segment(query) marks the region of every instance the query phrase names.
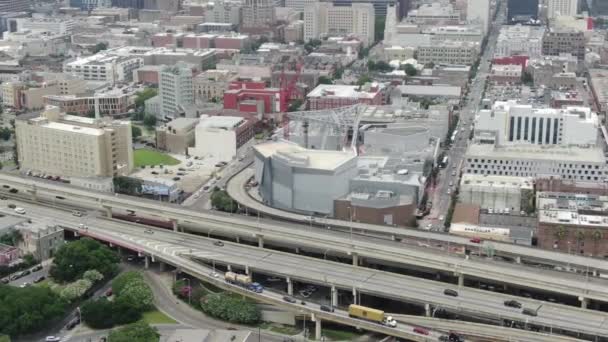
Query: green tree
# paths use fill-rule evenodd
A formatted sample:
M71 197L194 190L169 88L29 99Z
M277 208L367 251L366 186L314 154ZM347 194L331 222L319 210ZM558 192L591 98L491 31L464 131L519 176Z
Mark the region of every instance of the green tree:
M152 327L146 323L142 322L137 322L112 331L108 338L108 342L158 342L160 335L156 328Z
M367 65L369 70L371 71L388 72L392 71L393 67L388 64L387 62L381 61L376 62L371 60L369 60Z
M153 88L147 88L137 93L136 96L135 103L136 107L140 108L144 106L146 100L158 95L158 93L157 89Z
M91 283L95 283L103 279L104 277L102 273L96 270L92 269L91 270L87 270L83 275L83 279L89 280Z
M575 236L577 243L577 249L575 253L579 253L581 245L585 239L585 234L583 230L577 230Z
M104 245L99 242L89 238L83 238L83 239L71 242L64 245L56 252L50 274L57 282L66 282L73 281L82 277L87 270L94 269L102 273L104 277L108 277L116 273L118 268L117 265L120 260L117 254Z
M142 135L142 131L140 127L133 125L131 126L132 132L132 138L134 141Z
M114 324L114 317L113 303L109 301L104 297L94 300L90 300L85 302L81 307L82 320L89 326L96 329L104 329L111 328Z
M18 243L23 239L20 231L16 229L11 229L2 235L0 235L0 243L7 245L13 246L17 246Z
M62 289L60 293L61 298L65 299L67 301L71 302L81 297L91 288L92 284L91 280L84 279L81 279L69 284Z
M97 53L104 50L107 50L108 46L108 44L104 42L100 42L96 44L93 49L93 53Z
M14 336L24 334L38 332L64 315L66 310L66 302L61 299L58 295L46 287L42 287L32 286L24 288L19 288L10 286L0 285L0 334L5 334Z
M405 71L406 75L412 77L412 76L416 76L418 71L417 70L412 64L408 63L407 64L400 66L400 69Z
M357 81L357 85L361 86L367 83L372 82L372 79L368 76L370 75L365 74L363 75L361 75Z
M5 140L3 141L8 141L11 137L13 133L13 132L10 128L6 127L4 127L0 129L0 139Z
M129 271L121 273L112 280L112 290L115 295L119 295L123 290L128 283L135 282L144 281L143 275L137 271Z
M156 116L150 114L146 114L143 120L144 125L149 128L155 127L157 120Z
M142 280L128 282L117 295L117 299L123 301L136 310L143 312L148 310L153 307L153 303L154 297L151 288Z
M320 76L318 80L318 84L333 84L333 82L331 78L324 76Z
M534 81L533 80L532 74L527 71L524 71L522 74L522 82L527 85L533 85Z
M221 211L235 213L238 209L238 203L231 198L226 191L222 190L214 190L211 196L211 202L212 206Z
M559 241L561 241L568 235L568 231L563 225L559 225L557 229L554 234L556 239Z
M290 103L288 108L288 112L292 112L300 110L301 105L302 107L303 101L304 100L299 99L295 99L297 100L294 100Z
M255 303L244 299L238 296L226 293L215 293L207 296L202 299L201 304L203 311L213 317L234 323L248 324L252 324L256 323L260 320L261 316L260 312Z

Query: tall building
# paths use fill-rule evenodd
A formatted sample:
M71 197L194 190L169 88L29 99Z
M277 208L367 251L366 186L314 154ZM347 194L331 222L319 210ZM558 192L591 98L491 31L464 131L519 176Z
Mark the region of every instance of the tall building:
M387 12L387 7L395 3L400 1L392 0L333 0L333 4L337 6L349 6L353 4L370 4L373 6L375 15L378 16L386 16Z
M276 20L275 16L274 3L270 0L246 0L242 10L242 26L246 28L261 28L272 27Z
M578 60L584 60L585 56L586 40L583 31L565 28L552 28L544 32L542 54L549 56L558 56L561 54L571 54L577 57Z
M0 12L21 12L29 10L29 0L0 0Z
M490 0L467 0L467 21L471 23L475 23L481 25L481 26L485 35L489 32L490 18Z
M508 14L508 23L526 22L532 19L536 19L538 15L539 0L508 0L507 8Z
M100 7L107 8L112 7L112 1L110 0L70 0L70 7L74 7L79 8L83 10L91 10Z
M358 3L351 6L336 6L330 3L322 3L318 2L306 7L304 13L304 40L317 39L323 36L343 36L352 35L356 36L363 41L365 45L369 45L374 41L375 31L375 18L374 9L371 4Z
M38 172L65 177L110 177L129 174L133 167L131 125L130 121L114 121L107 119L97 119L68 115L61 113L58 107L49 106L38 116L33 117L29 115L21 116L16 120L15 129L19 163L22 170Z
M112 7L128 8L139 9L143 9L145 4L143 0L112 0Z
M578 8L578 0L546 0L547 10L547 18L551 19L561 15L562 16L573 16L577 14Z
M144 65L143 57L109 55L105 51L97 54L66 63L63 68L64 73L78 76L84 80L103 81L107 81L113 84L117 82L132 81L133 75L133 71Z
M164 117L175 118L179 113L183 111L184 105L194 104L193 77L192 68L186 64L180 62L173 66L167 66L162 69L160 75L159 93L161 108L161 115Z
M239 25L241 20L242 12L242 2L230 1L221 1L215 3L212 8L205 11L205 21L211 23L226 23L234 25Z

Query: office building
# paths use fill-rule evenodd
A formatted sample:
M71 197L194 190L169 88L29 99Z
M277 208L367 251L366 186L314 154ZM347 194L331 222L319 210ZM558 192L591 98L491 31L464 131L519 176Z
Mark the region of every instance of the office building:
M20 168L25 171L39 172L68 178L75 177L110 177L129 174L133 167L133 159L131 129L130 121L114 121L107 119L95 119L64 114L57 107L49 106L38 116L21 116L17 118L15 132Z
M112 0L112 7L127 8L139 9L143 9L145 4L144 0Z
M505 102L496 100L491 110L480 110L475 130L475 140L486 143L493 142L498 145L530 144L543 145L586 146L595 146L598 140L599 119L596 113L592 112L589 107L568 107L563 109L545 108L535 108L530 105L517 104L514 100Z
M163 118L176 118L183 110L184 106L189 105L194 103L193 81L193 73L191 67L184 63L179 63L173 66L167 66L162 69L160 75L159 94L159 98L161 105L161 114Z
M509 23L515 23L528 22L532 19L536 19L538 16L539 4L539 0L508 0L507 7L507 15Z
M578 0L546 0L547 12L547 16L550 20L559 16L576 16L578 9Z
M238 152L241 147L249 142L254 136L253 121L234 116L202 116L195 129L195 146L189 149L189 154L203 158L212 158L218 161L229 161L236 158Z
M315 4L318 0L285 0L285 7L291 8L299 12L303 12L306 6Z
M534 209L534 198L533 179L529 177L521 177L486 175L463 174L461 179L458 199L459 203L474 204L483 209L489 209L498 213L518 213L523 210L526 211Z
M245 28L271 28L275 23L275 4L270 0L246 0L242 8L242 26Z
M70 7L80 8L82 10L88 11L97 8L108 8L112 7L112 0L70 0Z
M379 105L383 104L383 92L378 83L368 84L362 86L338 85L332 85L320 84L306 96L311 110L318 110L335 108L357 104Z
M353 4L371 4L374 9L375 16L383 17L387 15L387 8L392 5L398 1L392 0L332 0L332 3L337 6L350 6ZM303 0L309 2L309 0Z
M557 56L564 53L569 53L577 57L578 60L584 60L585 55L586 41L583 31L565 28L551 28L545 31L543 39L543 47L542 51L543 55L553 56Z
M321 38L323 36L346 36L353 35L362 40L366 46L373 43L375 35L375 20L374 9L371 4L357 3L350 6L336 6L330 3L325 3L317 2L313 4L306 6L304 12L304 41Z
M199 74L193 78L193 84L196 101L201 102L209 101L213 99L221 99L223 96L225 91L229 88L229 84L237 79L237 74L226 70L208 70Z
M234 1L219 1L214 4L212 8L206 10L204 15L205 17L205 21L209 23L224 23L234 25L239 25L241 21L242 13L242 9L243 3Z
M451 3L439 2L434 2L430 4L422 4L416 9L410 10L407 15L406 21L412 23L419 25L458 25L461 20L461 12L455 9Z
M29 10L29 0L0 0L0 12L24 12Z
M534 26L515 25L511 26L503 26L497 39L496 47L494 53L494 58L507 57L517 55L526 56L530 58L537 58L542 55L543 39L545 28L540 26Z
M538 247L545 249L561 251L565 253L599 257L608 257L608 244L606 240L608 236L608 219L605 214L608 209L608 196L572 193L552 192L537 192L538 221L537 234Z
M479 53L480 44L478 43L463 41L444 41L440 43L422 45L418 47L418 63L423 64L431 63L438 64L467 65L471 65L475 63L478 57Z
M17 29L17 31L24 31L28 30L42 32L51 32L62 35L69 35L73 33L74 28L75 24L76 24L74 20L66 18L45 18L19 18L9 19L10 22L14 21Z
M74 75L85 80L100 81L106 81L112 84L119 82L130 82L133 78L133 71L143 66L143 58L131 56L123 56L113 55L103 52L83 58L79 58L74 61L65 64L63 70L65 73Z
M490 7L490 0L467 0L467 22L472 23L479 24L482 28L484 34L488 34L489 30L491 18Z
M258 114L266 119L273 120L277 122L281 122L280 113L284 113L287 109L287 101L283 99L287 95L280 88L266 87L265 82L255 81L234 81L229 84L228 89L224 91L223 98L223 109L236 110L243 113L254 113Z
M161 126L156 128L156 148L167 151L171 153L180 154L188 154L188 147L193 147L195 142L195 129L199 121L199 118L177 118Z

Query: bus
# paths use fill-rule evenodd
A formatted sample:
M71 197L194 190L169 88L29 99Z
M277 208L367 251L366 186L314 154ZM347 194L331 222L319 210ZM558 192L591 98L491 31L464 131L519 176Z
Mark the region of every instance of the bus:
M448 156L444 156L444 157L440 163L439 162L439 167L442 168L446 168L448 164L449 160Z

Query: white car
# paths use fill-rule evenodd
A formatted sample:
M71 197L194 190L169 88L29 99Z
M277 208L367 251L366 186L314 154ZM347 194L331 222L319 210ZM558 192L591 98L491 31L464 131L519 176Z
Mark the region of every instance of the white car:
M444 216L442 215L441 216L440 215L438 219L440 220L438 221L443 221L444 220Z
M14 212L18 214L26 214L26 212L24 208L18 207L14 209Z
M47 342L60 342L61 340L61 338L60 337L52 336L47 336L45 340Z

